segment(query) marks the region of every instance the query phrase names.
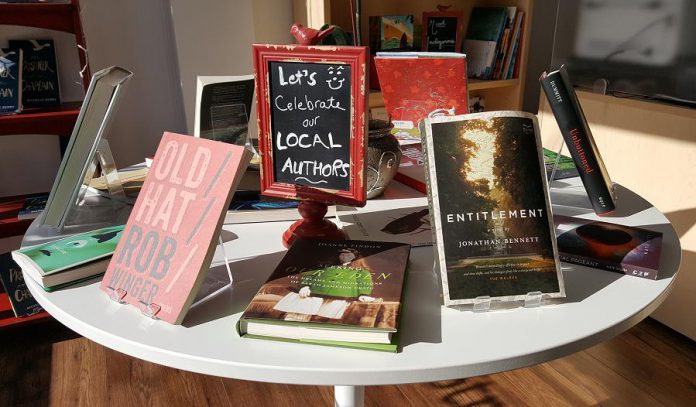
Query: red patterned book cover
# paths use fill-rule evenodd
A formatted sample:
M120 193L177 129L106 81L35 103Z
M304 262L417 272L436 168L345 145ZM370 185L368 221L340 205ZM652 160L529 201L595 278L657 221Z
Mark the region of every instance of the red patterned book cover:
M386 110L397 128L408 129L417 128L418 122L428 116L432 111L441 110L445 114L468 114L468 104L466 62L464 54L452 53L401 53L378 53L375 62Z

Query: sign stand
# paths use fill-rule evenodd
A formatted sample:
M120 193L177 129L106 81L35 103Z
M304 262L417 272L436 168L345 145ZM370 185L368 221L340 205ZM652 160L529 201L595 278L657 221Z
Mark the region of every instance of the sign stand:
M319 202L306 200L299 203L298 210L303 219L292 224L283 234L283 244L288 248L298 238L313 238L331 240L346 240L347 236L343 230L338 228L336 224L324 218L328 209L328 204Z
M348 236L331 221L324 219L328 203L364 207L366 200L366 170L367 96L366 73L367 49L363 47L341 46L299 46L255 44L253 48L256 86L259 133L259 147L261 158L261 193L266 196L299 200L298 210L302 218L283 233L283 244L288 248L298 237L331 240L344 240Z

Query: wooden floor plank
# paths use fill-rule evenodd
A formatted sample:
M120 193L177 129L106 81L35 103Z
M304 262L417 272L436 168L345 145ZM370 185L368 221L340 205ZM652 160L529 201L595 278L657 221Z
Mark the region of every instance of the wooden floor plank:
M2 343L0 350L0 406L160 406L164 407L193 406L333 406L333 388L329 386L304 386L262 383L213 377L165 367L129 357L72 334L57 324L26 331L0 332ZM406 407L413 406L600 406L692 406L696 398L696 343L649 319L612 340L561 359L528 368L468 379L393 386L373 386L366 389L366 406Z

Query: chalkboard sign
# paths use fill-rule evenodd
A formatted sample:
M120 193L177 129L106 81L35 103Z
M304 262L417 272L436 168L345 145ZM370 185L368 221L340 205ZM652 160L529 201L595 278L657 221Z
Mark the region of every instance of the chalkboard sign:
M422 38L422 50L430 52L460 52L462 39L462 25L463 15L461 12L449 11L442 11L438 12L427 12L423 13Z
M367 51L366 47L338 47L254 45L254 57L257 93L257 103L259 122L259 145L262 158L261 185L263 195L362 206L365 201L365 173L364 168L365 138L366 76L365 71Z

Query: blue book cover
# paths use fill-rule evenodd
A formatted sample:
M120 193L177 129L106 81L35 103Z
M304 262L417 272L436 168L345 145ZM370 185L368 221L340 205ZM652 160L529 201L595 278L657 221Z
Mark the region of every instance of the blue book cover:
M0 254L0 279L7 293L14 312L16 317L20 317L33 315L43 311L43 310L30 293L24 281L23 275L20 267L16 264L12 258L11 253Z
M0 114L17 113L21 111L21 97L22 89L20 85L22 80L22 71L21 71L23 55L21 49L0 48Z
M23 108L38 108L56 106L60 104L59 82L54 43L52 40L10 40L9 43L10 48L17 49L21 49L23 53L22 76L23 74L22 98Z

